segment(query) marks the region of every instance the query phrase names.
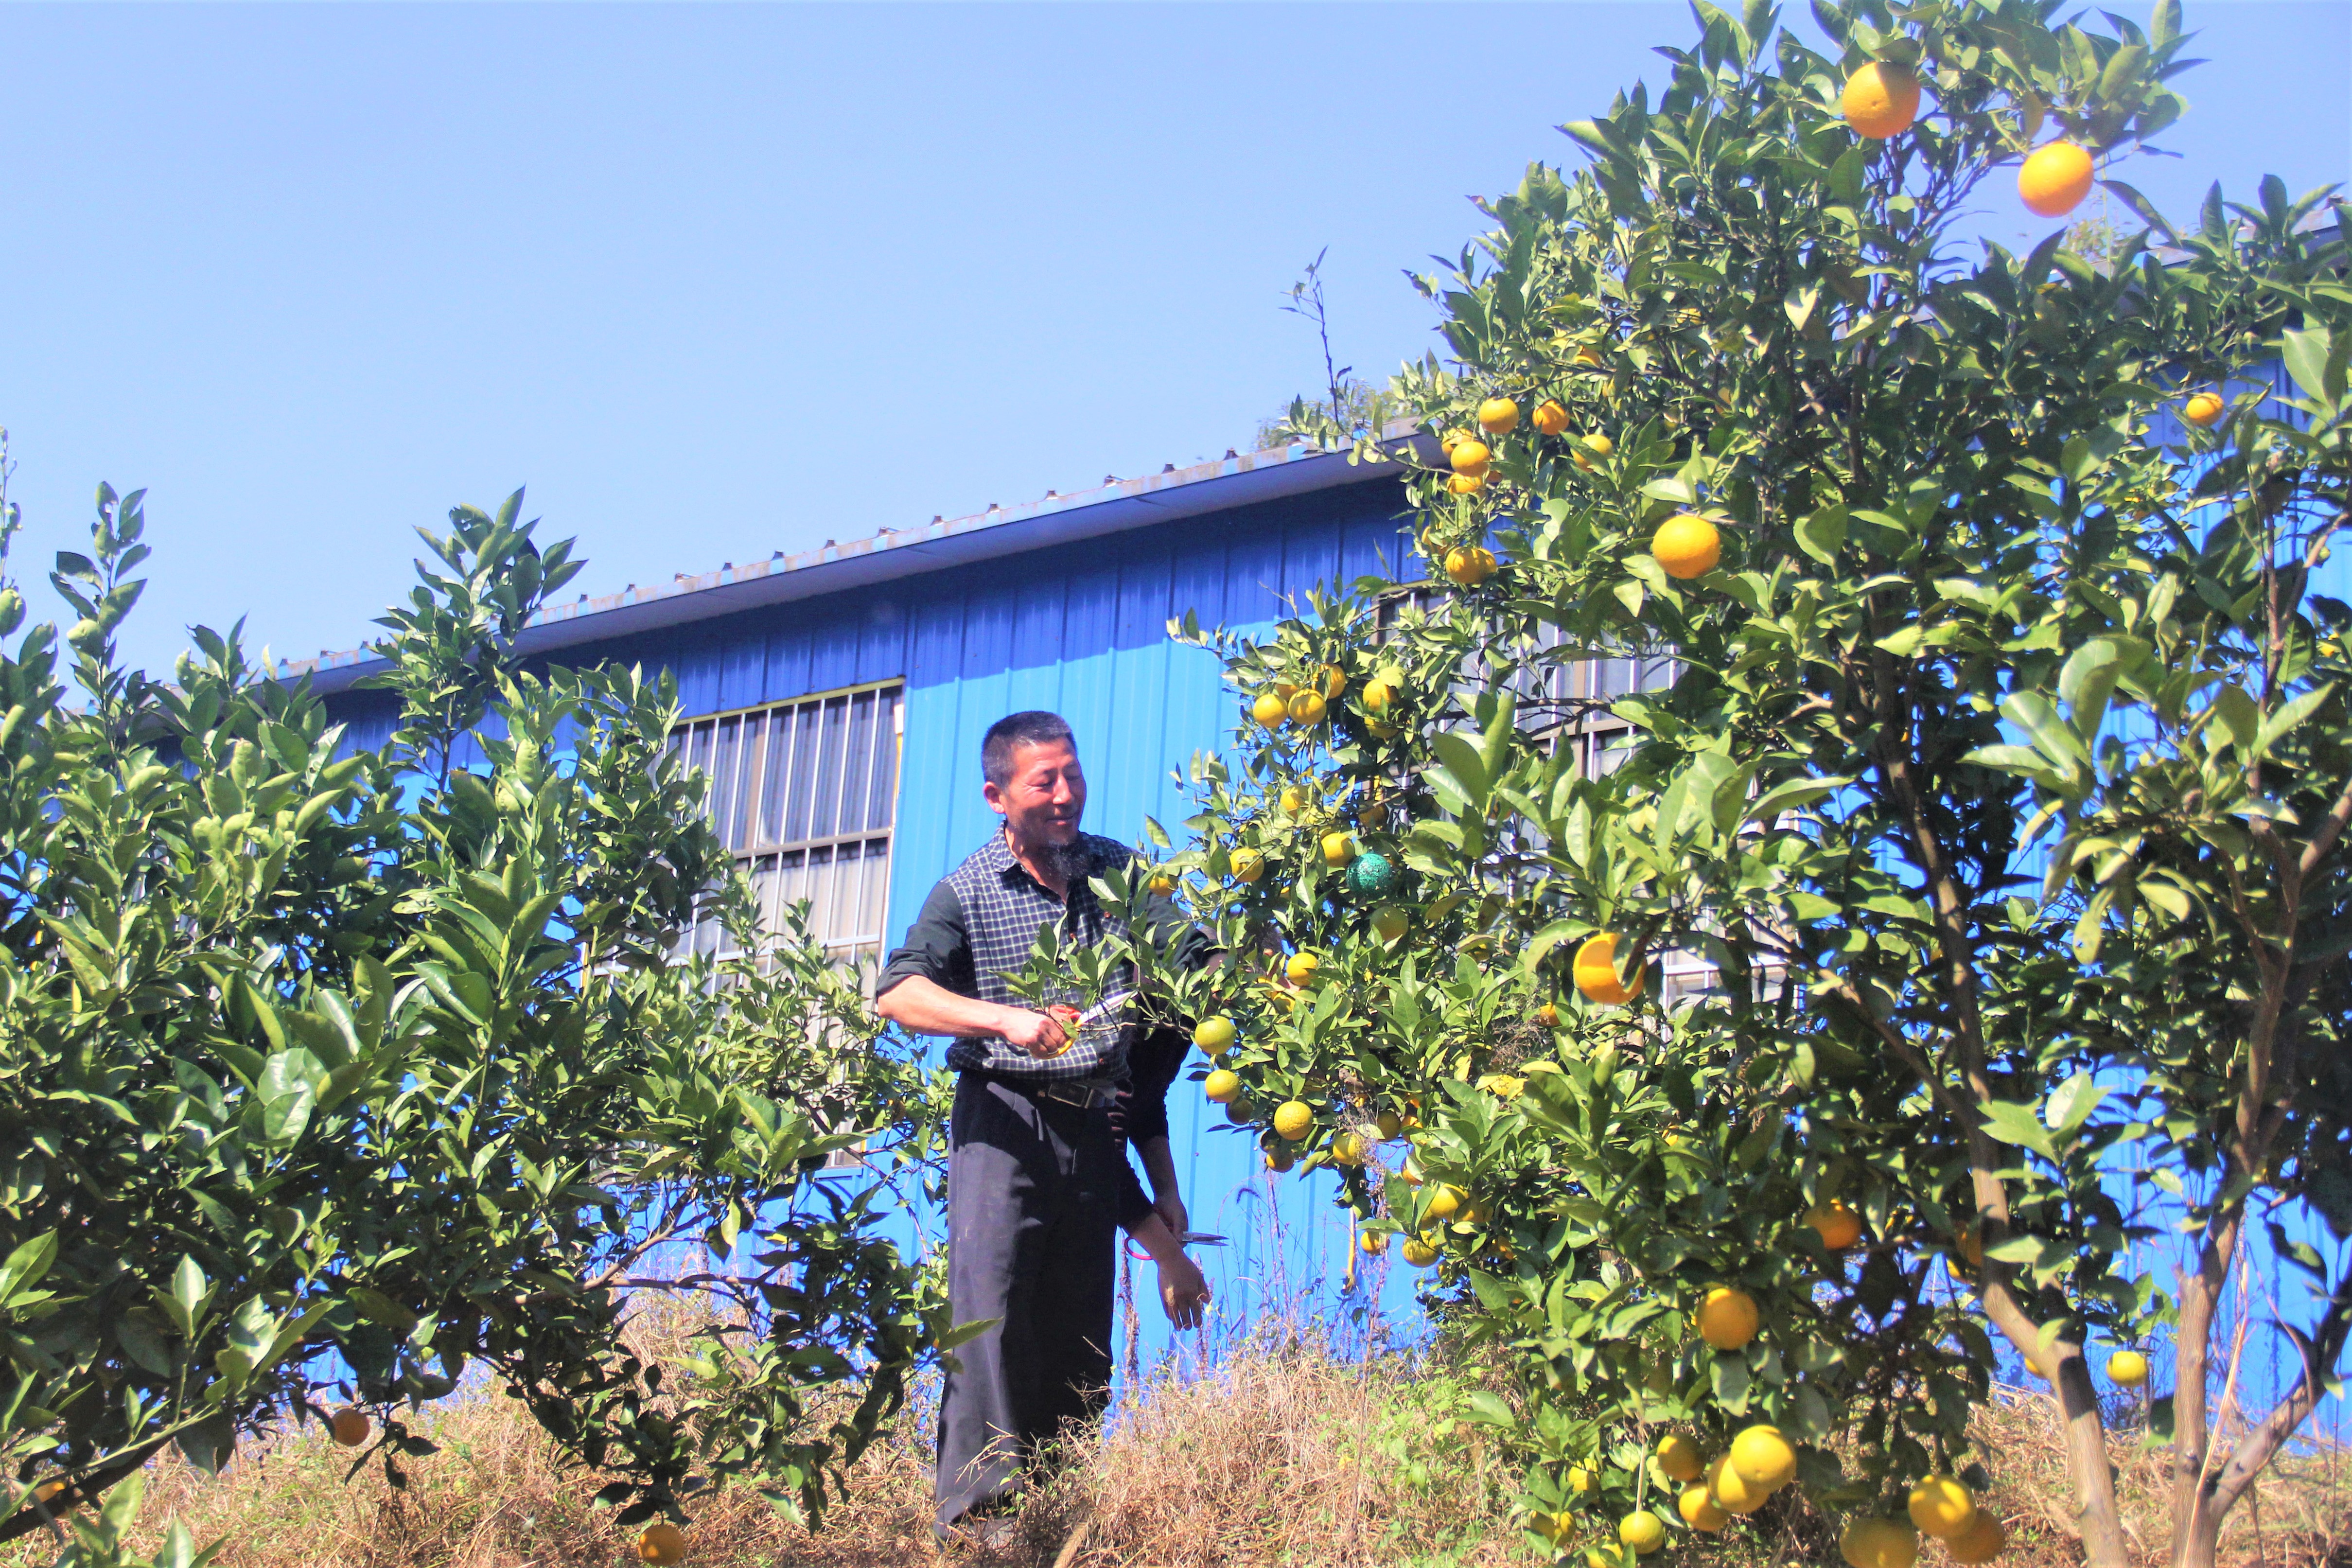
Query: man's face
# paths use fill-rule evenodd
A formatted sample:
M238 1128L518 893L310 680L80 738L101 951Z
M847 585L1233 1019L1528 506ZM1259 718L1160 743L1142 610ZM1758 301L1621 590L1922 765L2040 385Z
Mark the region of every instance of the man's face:
M1086 800L1086 783L1074 747L1066 741L1017 744L1013 751L1011 775L1003 785L987 782L983 793L991 807L1004 816L1015 842L1031 845L1066 845L1076 839Z

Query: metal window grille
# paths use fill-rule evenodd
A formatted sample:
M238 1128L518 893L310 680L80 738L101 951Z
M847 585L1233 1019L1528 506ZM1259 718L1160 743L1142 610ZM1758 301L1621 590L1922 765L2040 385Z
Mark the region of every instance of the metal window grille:
M775 930L785 907L807 900L810 928L836 963L877 966L882 953L899 763L903 684L892 682L800 698L760 708L690 720L672 731L671 751L710 775L709 818L754 885L765 925ZM690 933L693 952L721 954L725 937L715 920L705 919Z

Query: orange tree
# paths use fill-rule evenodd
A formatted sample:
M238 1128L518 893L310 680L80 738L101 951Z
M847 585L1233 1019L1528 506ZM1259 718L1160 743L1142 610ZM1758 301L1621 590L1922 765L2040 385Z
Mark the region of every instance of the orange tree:
M871 1016L803 931L769 940L703 811L704 781L670 750L676 693L632 670L526 671L512 644L530 613L578 569L563 544L541 552L512 498L497 516L460 508L381 647L403 716L384 748L353 750L305 685L277 682L206 629L168 685L118 666L112 633L139 595L141 498L101 491L90 554L61 553L54 583L79 618L61 639L0 586L0 1321L9 1487L0 1538L37 1530L128 1481L101 1509L75 1511L77 1561L118 1559L143 1461L170 1444L209 1468L241 1439L334 1406L333 1436L400 1481L400 1458L431 1451L411 1413L473 1377L517 1399L575 1459L609 1474L599 1500L650 1529L641 1550L662 1561L682 1548L669 1523L713 1478L751 1477L787 1510L819 1512L838 1473L894 1411L928 1333L913 1275L876 1226L884 1173L926 1149L928 1082L910 1064L874 1049ZM626 1340L633 1290L697 1289L712 1310L684 1365L652 1365ZM680 930L715 912L743 956L721 961L680 954ZM872 1162L852 1181L817 1176L828 1155L865 1141ZM705 1249L728 1262L678 1275L663 1256ZM185 1565L194 1549L176 1531L161 1560Z
M2176 1556L2208 1563L2221 1518L2335 1374L2352 1294L2310 1238L2352 1229L2340 1031L2352 728L2338 691L2346 605L2308 591L2343 505L2343 252L2301 233L2315 202L2209 206L2163 263L2136 243L2106 271L2046 240L2023 256L1961 244L1964 216L1999 177L2052 217L2083 199L2095 170L2175 120L2179 10L2093 33L2027 1L1815 7L1832 53L1808 47L1760 4L1736 17L1697 0L1702 34L1654 101L1641 89L1568 132L1588 158L1572 177L1537 164L1450 278L1429 279L1454 361L1410 366L1396 384L1433 437L1409 462L1429 588L1370 582L1252 642L1181 626L1217 648L1249 709L1240 760L1204 777L1201 814L1168 866L1228 947L1266 961L1155 979L1214 1026L1212 1089L1280 1163L1332 1163L1375 1247L1392 1235L1462 1331L1505 1352L1518 1394L1479 1404L1528 1454L1523 1513L1538 1536L1637 1553L1764 1508L1790 1483L1829 1515L1858 1566L1903 1568L1926 1530L1973 1562L2001 1550L1966 1430L2005 1343L2055 1384L2087 1555L2125 1561L2093 1356L2175 1331L2184 1383L2149 1423L2177 1457ZM2205 1400L2213 1308L2245 1226L2267 1216L2315 1289L2295 1339L2306 1369L2255 1436L2217 1455ZM2179 1287L2156 1268L2156 1223L2114 1176L2128 1162L2178 1197L2192 1242ZM1671 676L1631 695L1584 694L1570 672L1609 658L1656 660ZM2283 355L2304 397L2293 415L2241 392L2242 372ZM1666 953L1705 965L1710 986L1665 995ZM1626 732L1605 754L1580 737L1603 717Z

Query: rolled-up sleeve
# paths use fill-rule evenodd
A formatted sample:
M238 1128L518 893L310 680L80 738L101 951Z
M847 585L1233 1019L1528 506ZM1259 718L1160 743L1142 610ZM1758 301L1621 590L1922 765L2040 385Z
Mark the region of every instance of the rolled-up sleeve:
M968 925L961 900L949 881L936 883L908 931L903 944L893 952L878 980L876 992L877 997L906 978L919 975L959 994L976 994L974 965Z

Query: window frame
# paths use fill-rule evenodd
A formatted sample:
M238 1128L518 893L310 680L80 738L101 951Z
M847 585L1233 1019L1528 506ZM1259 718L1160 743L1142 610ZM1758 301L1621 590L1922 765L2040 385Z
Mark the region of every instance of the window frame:
M733 866L750 877L759 896L763 930L776 931L789 888L800 883L793 898L810 901L814 932L832 962L857 966L868 978L878 970L888 934L890 889L903 772L906 679L898 676L682 717L668 733L668 752L712 780L704 812L725 844ZM849 931L838 937L845 848L857 848L864 885L849 893L857 909ZM715 921L705 917L681 936L681 951L732 957ZM861 698L872 705L864 755L852 756ZM823 855L825 897L809 890L813 858ZM863 794L866 810L859 826L843 830L844 812ZM755 756L741 743L744 729L753 720L762 721ZM775 746L780 738L785 747L782 786L775 784ZM803 828L822 822L832 831L792 835L796 821ZM830 721L835 710L843 715L836 732ZM802 773L803 746L813 760ZM887 699L887 724L877 721Z

